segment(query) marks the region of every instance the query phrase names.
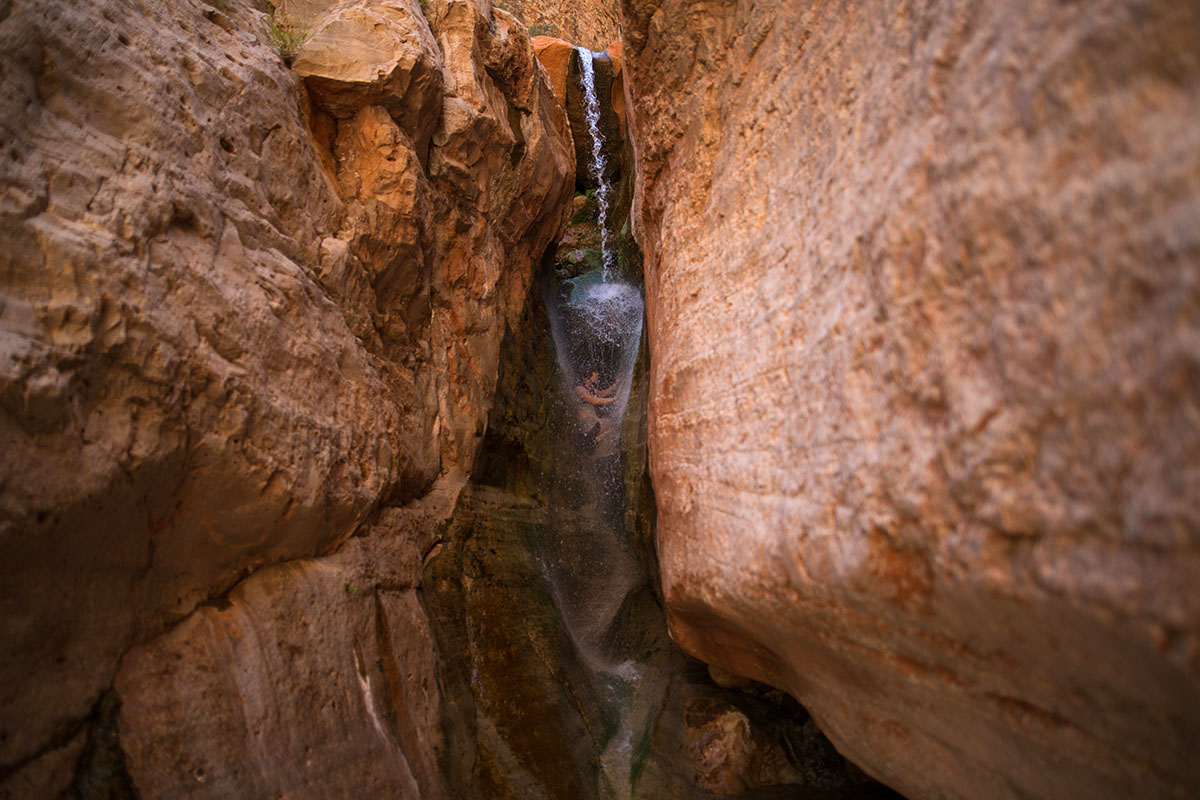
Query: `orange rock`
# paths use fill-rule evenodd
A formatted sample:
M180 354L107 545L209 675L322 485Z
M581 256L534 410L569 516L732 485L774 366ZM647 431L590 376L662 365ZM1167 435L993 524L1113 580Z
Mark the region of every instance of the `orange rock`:
M571 73L572 57L574 46L565 40L548 36L535 36L531 41L536 55L549 74L552 86L561 104L566 107L568 94L567 83ZM622 46L619 39L609 44L605 52L611 61L613 77L610 94L611 107L617 118L619 131L624 137L626 126L626 115L624 91L624 80L622 74Z
M265 616L251 624L195 608L271 562L316 557L352 537L383 505L423 495L438 476L469 472L493 400L501 340L522 314L535 266L569 214L574 162L566 119L515 20L497 11L493 23L467 0L430 0L439 12L436 43L417 2L341 2L316 20L293 72L271 45L266 18L250 4L150 3L136 15L113 16L108 0L82 0L45 7L0 3L5 47L1 48L4 203L0 204L0 510L0 765L0 796L58 796L71 779L86 720L128 654L118 682L131 698L120 723L131 776L147 796L180 796L202 779L214 797L290 793L238 783L266 775L268 784L305 771L306 746L250 756L240 744L227 760L223 745L252 735L235 702L190 702L224 677L275 676L351 675L337 695L383 691L377 675L360 684L350 641L335 643L285 610L306 591L290 580L247 582L281 588L279 597L232 597L233 608ZM380 739L376 705L364 695L352 718L318 736L310 706L281 709L279 729L316 749L334 737L361 743ZM342 773L368 796L437 796L397 784L396 748L384 745L367 767ZM286 631L296 649L221 651L225 631ZM166 680L153 659L128 652L139 641L153 652L193 653L198 670ZM187 769L163 769L146 744L183 729L202 731L173 750ZM394 619L421 618L410 597L395 597ZM307 587L306 568L284 571ZM326 564L309 562L312 574L329 577ZM313 796L346 796L345 784ZM421 548L404 556L419 572ZM236 759L262 757L251 770Z
M622 66L623 48L621 40L616 40L608 45L606 52L611 60L613 72L613 80L611 90L611 106L618 119L619 127L623 136L627 135L626 130L627 126L624 90L624 80Z
M442 68L441 57L427 22L416 8L397 3L344 3L332 8L319 18L300 48L293 64L294 71L303 78L311 96L319 108L337 119L350 119L364 106L376 105L384 107L412 140L423 158L437 121L442 99Z
M614 74L621 72L621 66L623 47L621 40L617 39L608 44L605 51L613 61L614 65Z
M535 54L546 70L550 78L552 88L561 105L565 108L567 95L567 82L570 69L571 59L574 48L569 42L551 36L534 36L531 41Z
M713 664L709 664L707 667L710 677L717 686L727 689L745 689L755 685L751 679L738 675Z

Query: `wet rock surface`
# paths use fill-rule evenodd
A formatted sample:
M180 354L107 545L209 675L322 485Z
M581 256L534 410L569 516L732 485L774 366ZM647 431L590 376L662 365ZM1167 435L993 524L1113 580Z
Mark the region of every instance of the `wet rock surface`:
M594 618L639 652L670 648L661 617L637 612L638 604L654 603L643 572L640 591L619 568L637 568L626 551L624 562L612 564L613 548L621 549L601 520L602 506L610 503L572 467L590 458L585 452L577 453L573 413L566 399L540 293L531 294L524 319L503 347L502 378L477 469L461 497L441 545L430 560L425 580L427 601L436 630L446 689L446 767L457 795L468 797L613 797L629 793L629 776L606 773L602 755L616 736L628 705L611 696L618 683L596 678L599 665L583 652L562 612L581 598L595 598ZM557 584L553 578L565 570L580 580ZM611 593L587 582L586 576L612 587ZM623 612L605 605L608 599L624 607Z
M911 797L1189 797L1200 783L1191 743L1200 736L1200 556L1191 499L1197 496L1196 353L1198 284L1197 137L1200 24L1194 8L1168 3L1103 2L1081 17L1049 2L889 4L869 10L819 4L725 5L670 0L623 4L625 61L640 182L634 223L645 251L650 349L650 440L664 590L674 639L703 660L788 690L804 704L843 754Z
M698 798L775 791L782 797L816 798L836 789L847 797L893 796L849 766L791 698L741 680L733 693L716 686L703 665L684 656L668 638L656 580L653 492L647 476L646 349L641 347L627 390L628 410L617 429L574 389L579 376L564 378L562 360L589 359L585 348L565 344L557 357L548 314L564 313L554 300L566 282L574 281L578 302L598 283L594 266L576 270L569 260L572 246L590 241L598 247L595 203L580 195L554 260L546 259L542 296L531 296L524 317L503 344L497 394L477 466L428 561L423 586L437 645L444 702L442 763L455 797L568 797ZM628 259L626 276L636 280L641 263ZM576 319L578 335L591 329Z

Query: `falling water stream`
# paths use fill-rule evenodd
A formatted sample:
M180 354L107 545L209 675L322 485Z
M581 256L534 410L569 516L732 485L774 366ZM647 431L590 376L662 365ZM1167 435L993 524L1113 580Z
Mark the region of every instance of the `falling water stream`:
M628 402L641 334L643 305L639 289L629 283L611 279L598 270L558 284L558 291L546 294L567 412L560 440L552 500L555 534L547 544L542 566L556 606L577 654L593 676L596 693L615 723L599 758L605 786L601 796L628 797L632 738L646 724L633 713L640 679L637 650L625 611L646 586L646 574L625 537L625 499L621 459L622 422Z
M594 55L591 51L581 47L577 47L581 70L580 77L585 102L584 111L591 142L591 158L589 162L589 171L597 186L595 194L598 206L598 223L601 234L601 248L603 269L607 272L612 270L612 254L609 245L609 232L608 219L610 207L610 194L611 188L607 181L607 165L604 153L604 142L600 127L600 106L595 87Z

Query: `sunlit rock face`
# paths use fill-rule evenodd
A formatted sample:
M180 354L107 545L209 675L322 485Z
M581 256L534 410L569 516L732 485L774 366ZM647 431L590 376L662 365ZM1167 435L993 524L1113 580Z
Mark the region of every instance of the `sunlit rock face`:
M651 379L651 470L659 506L659 550L672 633L686 650L726 669L786 688L801 700L843 753L911 797L1194 797L1200 775L1193 744L1200 739L1200 538L1193 504L1199 495L1200 189L1200 19L1189 4L1104 1L1079 11L1053 3L721 4L660 0L624 3L625 64L640 182L636 224L645 252Z
M360 0L335 4L325 13L317 12L299 22L307 37L292 64L319 107L336 118L347 119L366 106L378 106L387 112L407 134L420 154L425 152L438 118L442 92L441 57L428 25L416 3Z
M494 5L511 13L528 26L531 35L547 35L562 38L589 49L600 50L618 38L620 33L616 0L499 0Z
M522 29L511 16L466 2L369 2L303 5L309 37L291 72L272 44L272 20L248 3L148 2L133 10L98 0L78 3L1 3L0 200L0 643L0 795L56 797L94 748L86 727L117 727L132 781L153 796L339 795L351 786L432 786L431 699L403 682L428 675L427 640L415 577L435 522L390 525L387 508L427 494L437 478L470 471L491 403L501 337L526 304L534 265L568 214L574 163L567 124ZM369 54L388 70L378 82L326 58L334 32L342 52ZM267 730L291 735L287 747L228 749ZM370 531L352 546L370 552L315 559ZM350 628L334 632L299 617L331 621L344 613ZM320 778L302 770L304 758L338 769ZM163 661L182 658L188 668L164 677ZM382 573L363 566L384 557L400 559ZM115 683L125 706L100 700ZM152 747L164 735L178 740L168 752ZM293 559L285 570L262 572L264 565ZM171 626L170 634L129 651Z

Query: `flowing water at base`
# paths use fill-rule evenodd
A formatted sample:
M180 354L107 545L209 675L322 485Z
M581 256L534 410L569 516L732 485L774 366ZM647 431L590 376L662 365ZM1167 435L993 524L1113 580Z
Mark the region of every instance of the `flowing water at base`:
M439 640L444 740L441 764L457 796L509 800L689 800L731 790L785 784L788 796L830 800L825 790L859 785L801 708L765 688L732 693L716 687L702 663L687 658L670 640L660 599L652 588L654 496L645 471L646 421L641 287L620 277L610 245L611 200L591 51L578 51L601 239L601 264L566 257L542 263L542 305L532 299L503 352L501 377L479 458L437 552L427 563L425 601ZM724 751L755 752L754 774L720 759ZM548 321L552 336L529 335ZM593 242L589 219L575 220ZM584 262L597 268L576 275ZM792 794L801 783L812 793Z

